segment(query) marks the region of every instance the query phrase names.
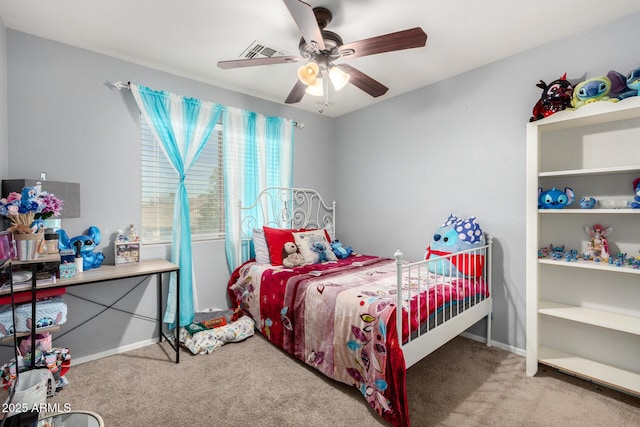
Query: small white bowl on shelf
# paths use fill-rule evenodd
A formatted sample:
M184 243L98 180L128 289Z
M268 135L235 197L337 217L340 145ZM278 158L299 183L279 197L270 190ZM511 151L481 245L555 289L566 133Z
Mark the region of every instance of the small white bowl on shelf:
M599 203L600 208L607 209L620 209L627 208L629 205L629 200L623 199L601 199L600 198Z

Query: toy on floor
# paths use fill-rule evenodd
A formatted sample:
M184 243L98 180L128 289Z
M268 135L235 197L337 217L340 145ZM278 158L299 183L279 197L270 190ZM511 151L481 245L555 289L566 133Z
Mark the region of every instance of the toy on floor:
M538 189L538 209L560 209L570 205L575 201L575 192L570 188L566 186L563 192L554 187L550 190L544 191L542 187Z
M436 231L426 252L425 259L434 259L448 255L452 253L480 247L485 245L485 236L474 215L467 219L459 218L452 214L446 220ZM480 277L484 264L484 256L471 252L469 253L429 263L429 272L451 276Z
M577 109L587 104L600 101L618 102L618 98L611 98L609 95L611 87L611 82L607 76L600 76L586 80L576 85L573 94L572 106Z
M634 200L628 205L632 208L636 209L640 208L640 177L636 178L633 182L634 196Z
M598 261L609 259L609 245L607 238L613 231L612 227L605 229L601 224L595 224L593 227L585 226L584 230L590 237L586 254L591 260Z
M291 268L304 265L305 261L302 255L299 253L297 245L293 241L284 243L282 258L284 267Z
M535 105L533 109L533 114L529 121L532 122L549 116L555 113L571 107L572 103L573 87L571 83L566 78L566 72L561 78L553 81L547 85L542 79L536 86L543 90L541 97Z
M80 254L83 259L82 265L84 270L88 270L92 268L97 268L101 266L104 256L102 252L93 252L101 240L100 230L94 226L90 226L87 235L81 235L69 238L64 229L57 230L59 237L59 249L63 250L68 249L79 250Z
M611 82L611 87L610 94L620 100L639 95L640 85L640 67L633 70L626 76L614 70L610 70L607 76Z
M342 244L339 240L335 240L331 243L331 247L334 253L338 259L342 259L346 258L352 254L353 250L351 246L344 247Z

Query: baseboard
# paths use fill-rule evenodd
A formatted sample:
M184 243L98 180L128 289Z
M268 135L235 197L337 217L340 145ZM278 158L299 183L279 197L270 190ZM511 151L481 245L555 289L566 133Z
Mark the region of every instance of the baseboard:
M490 344L495 347L521 356L526 357L526 350L515 347L499 342L491 340ZM477 341L482 342L486 342L486 337L472 334L468 332L462 332L461 336Z
M153 344L158 343L158 339L156 338L146 340L119 347L102 352L76 358L72 358L72 364L77 365L96 360L113 355L122 353L144 347ZM491 340L491 346L525 357L526 355L526 351L522 349ZM470 332L463 332L461 336L480 342L486 342L486 337L481 336L469 333Z
M77 365L97 360L106 357L134 350L140 348L145 347L149 345L158 343L158 338L154 338L122 346L102 352L84 356L80 357L73 357L72 353L72 365Z

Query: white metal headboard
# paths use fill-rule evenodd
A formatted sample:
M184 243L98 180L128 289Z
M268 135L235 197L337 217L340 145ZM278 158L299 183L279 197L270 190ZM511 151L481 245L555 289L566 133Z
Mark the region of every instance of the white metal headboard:
M264 226L276 228L289 228L293 229L306 228L322 228L331 224L335 236L336 226L335 217L336 207L335 200L330 206L326 204L318 192L312 189L288 187L268 187L259 193L254 202L246 206L242 206L242 202L238 202L238 228L239 243L237 247L239 261L249 259L249 245L243 243L251 240L253 229Z

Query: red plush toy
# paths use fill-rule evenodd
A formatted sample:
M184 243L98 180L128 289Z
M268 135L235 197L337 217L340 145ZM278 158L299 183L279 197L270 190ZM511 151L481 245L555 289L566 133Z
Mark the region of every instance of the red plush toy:
M547 85L542 79L536 86L543 90L540 100L536 104L533 109L533 114L529 121L532 122L549 116L557 112L571 107L572 104L573 88L572 84L566 79L566 72L561 78L550 83Z

